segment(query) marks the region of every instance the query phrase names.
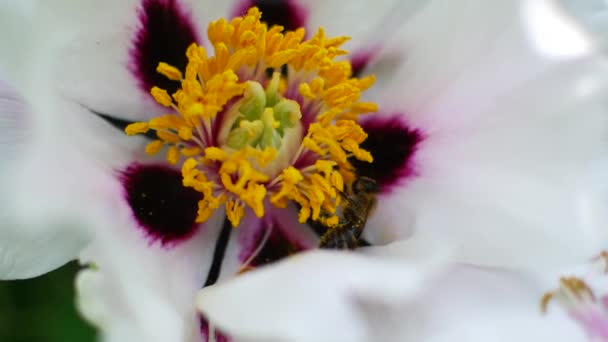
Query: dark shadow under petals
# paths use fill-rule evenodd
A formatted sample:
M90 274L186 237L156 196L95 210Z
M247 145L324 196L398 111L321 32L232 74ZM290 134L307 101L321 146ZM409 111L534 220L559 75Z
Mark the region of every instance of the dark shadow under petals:
M307 10L295 0L241 0L234 9L234 16L240 16L246 14L247 10L252 7L258 7L262 14L262 21L267 23L269 26L278 25L283 26L287 30L295 30L301 27L305 27L308 15Z
M149 165L133 164L119 174L123 184L125 197L132 210L135 219L152 242L160 241L163 246L172 246L191 237L198 229L200 225L195 222L198 208L198 201L202 198L201 194L193 189L184 187L182 183L182 176L179 171L160 165Z
M205 282L203 287L207 287L216 283L219 277L221 272L221 268L229 241L231 233L233 229L230 223L227 219L224 219L223 225L219 235L216 242L210 268Z
M353 159L350 159L357 171L358 175L373 178L379 185L382 193L389 192L392 186L400 184L403 181L416 175L415 166L413 162L413 157L419 145L424 138L423 133L419 130L408 126L403 120L403 114L395 114L391 117L377 118L371 119L360 124L368 135L368 137L360 146L369 151L372 155L374 160L373 163L364 162Z
M284 229L278 223L274 222L271 228L267 225L261 225L259 229L255 232L255 236L253 242L250 246L243 246L249 250L241 252L241 262L245 262L263 242L265 243L252 260L248 263L247 267L257 267L272 263L299 252L306 250L307 248L297 241L289 236ZM263 240L268 228L272 229L265 242Z
M199 35L190 15L177 0L142 0L138 15L140 22L132 41L130 70L137 79L139 87L146 93L155 85L172 93L180 87L180 82L170 80L155 71L159 62L165 62L183 71L188 63L185 53L188 46L195 42L200 43Z

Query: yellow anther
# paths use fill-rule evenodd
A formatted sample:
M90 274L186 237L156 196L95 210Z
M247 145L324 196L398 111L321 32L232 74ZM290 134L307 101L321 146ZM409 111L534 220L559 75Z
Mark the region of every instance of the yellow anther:
M184 109L184 116L188 118L197 117L206 117L210 119L211 115L205 115L206 113L205 108L202 103L200 103L196 102L188 106Z
M259 165L263 167L264 167L269 164L272 160L274 160L278 152L276 149L272 148L266 148L260 152L257 156L257 160Z
M541 299L540 307L543 314L547 312L548 306L549 304L553 299L555 295L555 293L551 292L546 292Z
M130 124L125 128L125 133L128 135L133 135L146 133L149 129L149 126L147 122L138 122Z
M195 169L198 164L198 162L193 158L188 158L184 163L182 167L182 174L190 173L191 171Z
M282 175L285 182L287 182L291 184L296 184L304 179L300 171L295 168L291 166L284 170Z
M187 141L191 139L193 135L192 129L190 127L186 126L181 126L178 130L178 135L182 140Z
M342 191L343 191L344 187L344 181L341 173L337 171L335 171L331 173L330 179L331 183L337 190Z
M167 154L166 156L167 160L171 165L175 165L179 162L180 156L179 150L176 146L172 146L167 150Z
M298 217L299 224L300 223L306 223L306 221L310 218L311 212L310 207L308 206L303 206L299 212Z
M241 219L244 215L244 208L242 204L238 202L234 201L227 201L226 204L226 211L227 219L232 223L233 227L237 227L239 224Z
M166 107L170 107L172 103L172 99L166 90L162 89L158 87L153 87L150 92L154 99L160 104Z
M338 165L335 161L331 160L324 160L320 159L315 162L315 167L318 171L323 173L326 174L330 174L333 172L333 168Z
M264 214L264 208L263 201L266 195L266 188L262 185L258 184L254 184L249 186L244 194L239 197L245 202L245 203L251 207L257 217L262 217Z
M358 113L366 113L377 112L378 110L378 106L376 103L364 102L358 102L360 103L356 103L349 109L352 111Z
M315 92L314 94L309 84L303 83L301 83L299 87L299 90L300 94L306 98L310 99L314 99L316 96Z
M580 304L587 305L596 301L595 295L590 287L582 280L576 277L562 277L560 280L560 286L557 290L545 293L542 298L540 304L541 308L541 312L546 313L548 305L553 299L557 299L563 304L571 306Z
M148 143L145 149L145 152L149 155L153 155L157 153L161 150L163 146L163 142L160 140L155 140L149 143Z
M175 144L181 142L180 137L176 134L166 131L162 131L160 130L156 132L158 138L165 142L166 143L170 143Z
M185 124L185 121L179 117L174 115L165 115L158 117L154 118L149 121L149 125L150 129L158 130L175 129L175 128Z
M189 148L182 148L181 150L181 154L186 157L192 157L200 154L201 153L201 149L198 147L193 147Z
M223 150L217 147L209 147L205 149L205 158L214 161L224 161L226 157L226 152Z
M156 71L165 76L171 80L173 80L178 81L182 79L182 74L180 70L166 63L162 62L160 62L157 67Z

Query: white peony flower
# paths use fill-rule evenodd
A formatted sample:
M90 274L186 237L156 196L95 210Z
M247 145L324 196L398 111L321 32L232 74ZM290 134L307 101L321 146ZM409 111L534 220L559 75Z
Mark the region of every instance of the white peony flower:
M0 102L7 142L2 146L12 156L0 170L6 195L0 243L0 273L3 278L29 277L48 271L77 256L94 266L79 275L80 307L85 316L101 327L107 340L196 341L216 328L223 335L260 340L368 340L373 329L361 326L371 320L366 306L385 305L398 313L429 284L442 258L482 266L538 269L580 260L606 242L596 211L597 198L587 178L590 165L605 154L605 114L602 101L607 69L593 42L554 1L397 2L238 1L230 2L144 0L140 1L1 3L0 20L8 26L0 33L8 48L0 53L0 70L7 81L0 98L21 100ZM377 207L373 212L352 202L358 179L372 179ZM323 245L378 245L365 253L313 252L290 256L317 247L324 232ZM355 219L368 220L362 235L352 226ZM285 35L259 21L283 25ZM257 271L259 267L287 257L283 262ZM241 15L244 20L216 21Z

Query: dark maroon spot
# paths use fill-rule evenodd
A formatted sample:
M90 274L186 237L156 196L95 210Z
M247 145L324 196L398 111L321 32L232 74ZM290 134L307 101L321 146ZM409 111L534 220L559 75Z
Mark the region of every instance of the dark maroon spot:
M351 59L352 77L360 77L363 71L369 64L375 55L376 54L374 49L365 49L352 53Z
M245 14L250 7L258 7L262 14L262 21L266 22L269 26L278 25L283 26L285 30L295 30L301 27L305 27L307 16L307 10L295 0L241 0L235 9L234 14L236 16L241 16Z
M201 334L203 338L202 341L209 341L209 323L207 319L201 315L200 320L200 328ZM220 331L219 331L216 326L215 331L215 341L220 342L230 342L231 340L228 336Z
M253 267L257 267L277 261L306 249L306 248L289 236L285 232L281 226L277 224L273 224L272 228L265 225L259 227L256 231L253 239L244 246L245 250L240 255L241 262L245 262L255 253L259 246L262 246L254 257L249 262L246 266ZM269 236L264 240L267 233L267 229L272 229Z
M400 114L396 114L391 118L386 118L370 120L361 124L362 128L367 132L368 138L360 145L371 153L374 159L373 163L364 162L353 159L351 161L355 167L359 175L369 177L375 180L380 186L381 192L385 192L389 190L390 186L416 174L413 163L413 157L419 144L424 139L423 135L419 130L408 127L398 116L404 116Z
M130 51L132 58L130 69L138 81L140 88L147 93L154 85L173 93L180 87L180 83L168 79L156 71L159 62L165 62L184 71L187 64L187 59L185 53L188 46L195 42L199 42L197 31L189 14L183 10L177 0L143 0L138 13L140 22L138 29L133 39L133 44Z
M127 201L132 209L134 217L152 241L160 241L164 245L175 243L188 238L194 234L199 226L195 221L197 215L198 201L202 198L201 194L193 189L184 187L182 183L182 177L180 172L160 165L145 165L135 164L128 167L121 175Z

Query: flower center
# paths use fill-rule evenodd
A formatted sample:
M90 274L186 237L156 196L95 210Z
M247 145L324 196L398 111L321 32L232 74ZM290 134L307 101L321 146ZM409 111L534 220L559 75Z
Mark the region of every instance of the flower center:
M261 13L255 6L244 15L229 22L222 18L208 26L209 41L213 44L214 56L208 56L204 47L193 44L186 51L188 62L185 72L165 63L159 63L157 71L171 80L181 82L181 87L173 94L154 86L150 93L159 104L172 109L171 113L150 120L131 124L124 130L130 135L145 133L154 129L158 138L147 145L146 152L152 156L166 147L166 160L175 166L185 159L181 165L183 185L204 194L198 205L197 222L204 222L218 209L225 205L226 215L234 227L238 225L248 207L257 217L263 217L268 205L284 209L291 200L300 206L299 221L316 220L328 226L336 226L339 221L337 214L343 190L356 179L355 170L348 158L372 163L372 155L359 146L368 136L356 122L358 115L377 111L376 104L360 101L361 93L373 84L375 77L353 78L350 63L335 58L348 53L340 47L348 37L326 38L322 28L310 39L304 41L305 29L284 32L281 26L268 27L260 21Z

